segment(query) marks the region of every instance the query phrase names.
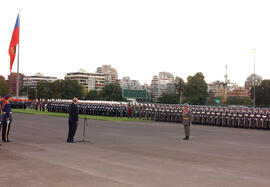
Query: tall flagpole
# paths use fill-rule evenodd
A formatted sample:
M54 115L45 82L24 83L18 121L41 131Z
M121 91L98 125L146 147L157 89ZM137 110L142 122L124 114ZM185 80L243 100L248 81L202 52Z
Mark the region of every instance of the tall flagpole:
M19 93L19 56L20 42L20 33L21 29L20 24L20 18L21 10L19 10L19 24L18 22L19 26L19 37L18 48L17 63L17 83L16 96L18 99Z
M253 49L254 59L254 71L253 76L254 74L253 79L253 106L255 109L256 105L255 101L256 103L256 96L255 95L256 93L255 88L256 90L255 83L256 83L255 80L255 61L256 49Z

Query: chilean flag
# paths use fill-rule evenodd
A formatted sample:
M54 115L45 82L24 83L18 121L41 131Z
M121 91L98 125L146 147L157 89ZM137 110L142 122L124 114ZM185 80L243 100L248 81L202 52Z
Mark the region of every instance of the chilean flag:
M16 49L17 44L19 44L19 16L18 14L15 26L13 32L9 48L10 62L10 72L11 72L14 60L15 59Z

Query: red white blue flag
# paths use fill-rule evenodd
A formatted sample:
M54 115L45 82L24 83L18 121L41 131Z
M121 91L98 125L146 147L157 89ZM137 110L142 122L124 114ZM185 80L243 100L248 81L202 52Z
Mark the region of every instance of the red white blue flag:
M11 73L12 68L16 53L16 48L18 43L19 45L19 16L18 14L15 26L13 32L9 48L10 62L10 71Z

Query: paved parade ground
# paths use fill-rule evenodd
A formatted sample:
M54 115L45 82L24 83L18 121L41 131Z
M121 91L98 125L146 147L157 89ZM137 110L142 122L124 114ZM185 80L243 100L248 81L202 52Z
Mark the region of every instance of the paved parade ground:
M89 125L86 130L87 143L80 142L69 144L65 142L67 133L67 118L24 114L14 114L14 120L10 135L11 143L0 146L0 186L6 187L41 186L57 186L118 187L134 186L143 187L156 187L203 186L207 187L226 186L243 186L270 187L270 131L228 128L208 126L191 126L191 141L185 141L181 139L184 135L184 129L182 125L173 123L151 122L113 122L97 120L88 120ZM76 141L82 140L83 120L81 120L76 136Z

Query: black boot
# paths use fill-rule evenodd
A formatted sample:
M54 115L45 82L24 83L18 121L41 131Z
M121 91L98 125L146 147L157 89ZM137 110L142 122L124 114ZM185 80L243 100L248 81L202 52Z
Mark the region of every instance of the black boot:
M189 140L189 136L187 136L182 139L184 140Z

